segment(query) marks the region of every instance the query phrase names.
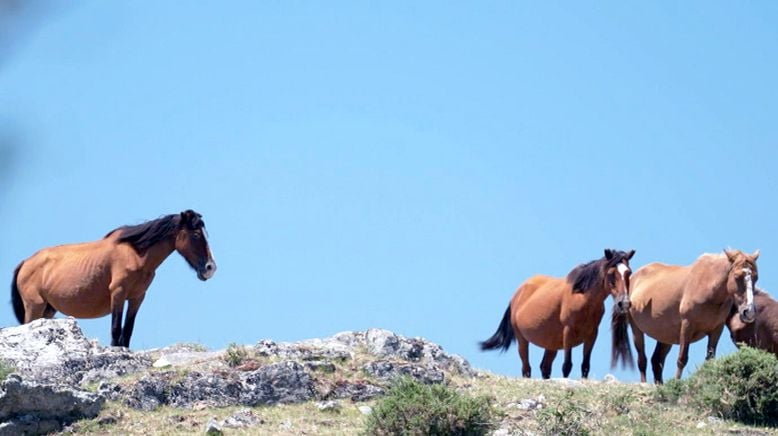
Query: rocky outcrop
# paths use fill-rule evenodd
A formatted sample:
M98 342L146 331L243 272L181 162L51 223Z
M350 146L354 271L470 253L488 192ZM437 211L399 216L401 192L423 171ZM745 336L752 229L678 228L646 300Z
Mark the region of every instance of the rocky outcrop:
M100 411L105 399L99 395L82 391L66 385L44 384L23 380L19 374L12 374L6 378L0 389L0 435L10 435L46 433L60 429L63 425L78 419L96 417Z
M409 376L426 383L444 383L453 375L468 377L476 375L469 364L459 356L448 354L439 346L420 338L407 338L385 330L373 329L362 332L343 332L327 338L288 343L263 340L254 345L223 351L204 351L201 346L179 345L159 349L133 352L124 348L104 347L84 337L75 320L74 319L38 320L26 325L0 330L0 360L12 365L16 372L0 387L0 434L39 433L51 432L76 419L97 416L105 400L120 402L133 408L149 411L164 406L184 408L273 405L317 400L327 404L340 404L338 400L361 402L383 395L390 382L398 376ZM251 413L243 413L223 422L214 422L212 428L248 426L254 421Z
M95 341L90 341L85 337L73 318L51 320L42 319L20 326L0 329L0 359L12 364L18 373L26 379L46 383L61 383L75 385L100 381L144 370L152 364L151 360L142 354L132 352L125 348L111 347L102 347Z

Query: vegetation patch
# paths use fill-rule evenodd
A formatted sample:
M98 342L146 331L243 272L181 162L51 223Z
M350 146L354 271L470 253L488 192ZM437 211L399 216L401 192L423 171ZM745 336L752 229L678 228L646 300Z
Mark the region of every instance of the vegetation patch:
M774 426L778 425L778 359L771 353L743 346L738 352L718 359L706 361L688 380L670 382L657 390L658 398L670 402L686 402L700 411L717 415L723 418L749 423Z
M15 371L15 368L11 365L2 361L0 361L0 382L4 381L8 375L9 375Z
M452 388L442 385L425 385L406 377L396 379L390 388L386 396L378 401L367 421L366 433L372 435L415 435L419 434L436 435L484 435L494 428L495 411L487 397L472 397L461 394Z
M231 367L236 367L242 364L248 357L248 353L244 347L235 343L230 343L225 352L223 358L226 364Z

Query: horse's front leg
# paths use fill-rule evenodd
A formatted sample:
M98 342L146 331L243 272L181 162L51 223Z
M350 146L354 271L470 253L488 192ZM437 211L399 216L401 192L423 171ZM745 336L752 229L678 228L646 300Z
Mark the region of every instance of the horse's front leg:
M595 342L597 338L598 330L596 327L592 336L584 342L583 355L583 359L581 367L582 379L588 379L588 375L590 370L590 361L591 355Z
M689 322L687 319L683 319L681 323L679 342L679 352L677 362L677 370L675 376L676 379L681 379L683 371L688 361L688 351L692 335L691 327Z
M111 331L112 340L111 342L111 346L121 346L122 321L124 305L126 298L126 293L122 287L116 287L111 290L111 312L112 316Z
M571 340L572 330L569 326L565 326L563 330L563 346L565 353L564 358L564 362L562 367L563 375L566 379L568 377L571 371L573 366L572 359L572 345Z
M124 326L122 330L119 342L121 346L129 348L130 340L134 327L135 319L140 306L146 294L142 294L140 297L128 299L127 315Z
M708 340L706 356L706 360L709 360L715 358L717 345L723 330L725 324L723 324L713 331L708 335Z

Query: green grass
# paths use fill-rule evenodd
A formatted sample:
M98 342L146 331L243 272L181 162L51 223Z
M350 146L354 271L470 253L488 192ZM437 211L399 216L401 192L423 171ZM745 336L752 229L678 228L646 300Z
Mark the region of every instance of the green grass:
M4 381L8 375L14 372L15 368L11 365L2 361L0 361L0 382Z

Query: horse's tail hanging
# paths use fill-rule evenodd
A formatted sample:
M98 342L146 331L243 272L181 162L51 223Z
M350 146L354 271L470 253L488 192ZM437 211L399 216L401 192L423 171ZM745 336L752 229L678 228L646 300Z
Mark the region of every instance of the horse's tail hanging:
M629 312L622 313L618 313L614 304L612 315L612 322L611 326L612 334L612 353L611 368L614 368L620 360L622 368L628 367L634 369L634 365L627 327L628 323Z
M13 308L16 317L19 323L22 324L24 323L25 311L24 304L21 298L18 287L17 282L18 275L22 266L24 262L21 262L17 267L14 272L13 276L13 280L11 284L11 296Z
M511 323L510 316L511 318L511 309L509 305L496 332L488 339L480 343L481 350L490 350L500 348L502 352L507 351L511 344L515 339L515 337Z

